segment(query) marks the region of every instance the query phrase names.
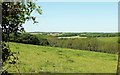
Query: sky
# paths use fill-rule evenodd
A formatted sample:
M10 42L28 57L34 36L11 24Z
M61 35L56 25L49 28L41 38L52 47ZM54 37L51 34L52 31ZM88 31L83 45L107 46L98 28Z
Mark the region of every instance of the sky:
M62 32L117 32L118 30L118 3L116 2L37 2L36 4L41 6L42 11L42 15L40 15L36 12L33 12L32 15L36 16L36 20L40 23L35 24L30 20L31 21L26 21L25 25L24 23L23 25L26 31L29 32Z
M120 0L38 0L36 1L43 2L118 2Z

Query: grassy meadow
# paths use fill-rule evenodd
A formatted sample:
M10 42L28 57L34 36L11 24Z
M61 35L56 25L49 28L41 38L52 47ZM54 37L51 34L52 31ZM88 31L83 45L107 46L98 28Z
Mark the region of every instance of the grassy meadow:
M98 39L98 37L96 38L100 41L108 42L117 43L118 41L118 37L99 37Z
M18 52L19 50L19 62L16 64L19 69L21 73L40 72L54 72L59 73L57 72L64 73L114 73L116 72L117 64L117 56L116 54L112 54L96 52L81 50L74 49L62 48L53 47L45 46L33 45L27 44L15 43L11 42L10 45L10 49L13 51ZM7 70L10 72L18 72L15 66L11 65L11 67ZM7 68L9 66L7 63L6 66L3 68Z

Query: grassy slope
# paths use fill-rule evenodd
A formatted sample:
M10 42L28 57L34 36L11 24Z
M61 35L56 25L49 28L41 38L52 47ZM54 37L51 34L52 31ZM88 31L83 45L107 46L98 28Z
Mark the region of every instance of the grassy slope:
M117 62L117 55L112 54L108 54L96 52L92 52L88 51L77 50L62 48L49 47L41 46L31 45L16 43L10 43L11 50L15 51L19 51L20 53L20 59L18 60L22 61L17 64L18 68L19 66L20 72L70 72L71 73L78 72L76 73L80 72L89 73L87 72L96 73L106 73L110 72L112 73L116 72ZM13 67L9 69L8 68L9 72L16 72L18 71L14 68L16 67Z

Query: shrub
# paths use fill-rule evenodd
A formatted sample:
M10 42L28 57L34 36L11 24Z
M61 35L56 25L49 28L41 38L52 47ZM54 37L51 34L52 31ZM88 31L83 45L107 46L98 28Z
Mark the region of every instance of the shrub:
M10 41L13 42L23 43L28 44L40 45L45 46L50 44L48 43L47 39L40 38L35 35L29 34L30 33L26 33L22 34L18 34L16 38L12 33L10 36Z

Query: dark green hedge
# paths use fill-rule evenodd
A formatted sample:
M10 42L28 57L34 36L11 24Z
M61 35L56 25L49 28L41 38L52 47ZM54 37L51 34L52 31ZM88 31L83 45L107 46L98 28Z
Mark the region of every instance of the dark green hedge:
M28 44L40 45L45 46L50 44L48 43L47 39L42 38L38 38L36 35L28 34L30 33L25 33L23 34L17 34L17 36L14 36L14 34L10 34L10 41L13 42L23 43Z

